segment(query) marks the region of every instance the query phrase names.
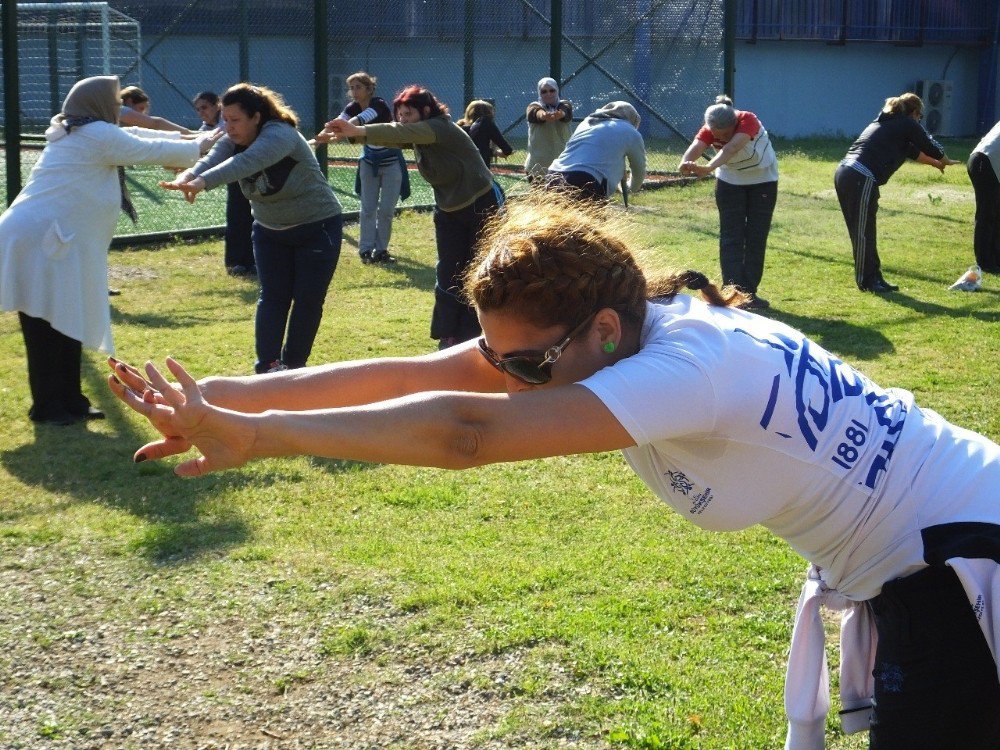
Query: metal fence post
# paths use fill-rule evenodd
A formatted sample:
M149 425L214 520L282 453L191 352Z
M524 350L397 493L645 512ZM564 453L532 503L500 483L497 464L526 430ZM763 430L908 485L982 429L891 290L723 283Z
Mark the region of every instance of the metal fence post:
M735 99L735 39L737 4L736 0L724 0L723 19L723 92L731 98Z
M239 80L242 82L250 82L249 61L249 16L247 0L240 0L239 5L238 41L239 71Z
M464 39L463 49L464 63L464 83L463 87L464 99L462 106L463 112L466 105L475 98L474 52L475 22L475 16L474 12L475 0L465 0Z
M563 35L562 10L562 0L551 0L550 19L550 76L561 85L562 39Z
M314 133L321 131L327 121L329 105L328 25L328 0L314 0L314 66L315 70L314 87ZM326 144L318 144L316 148L316 156L323 174L328 175L328 150Z
M7 205L11 204L21 189L21 168L20 157L21 135L19 98L20 100L17 31L17 0L5 0L2 4L2 31L4 79L4 109L6 176L6 191Z

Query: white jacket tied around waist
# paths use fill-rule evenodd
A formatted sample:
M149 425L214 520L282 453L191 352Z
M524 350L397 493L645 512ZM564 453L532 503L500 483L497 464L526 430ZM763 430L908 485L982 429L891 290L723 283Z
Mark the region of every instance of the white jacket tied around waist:
M21 312L47 321L57 330L90 348L113 354L114 349L110 325L107 252L114 233L120 208L119 165L158 164L181 167L193 166L200 152L197 142L165 138L163 132L135 129L128 132L111 123L98 121L74 128L68 135L60 125L51 126L45 136L49 140L23 189L0 218L0 309Z
M824 730L826 716L830 708L829 681L821 607L842 612L840 674L841 720L843 731L848 734L868 730L870 722L874 684L873 673L877 640L874 618L866 602L851 601L824 584L816 567L811 565L799 599L789 656L785 687L785 706L788 722L785 750L825 750ZM1000 650L1000 566L992 559L954 557L945 562L954 570L966 593L995 661Z

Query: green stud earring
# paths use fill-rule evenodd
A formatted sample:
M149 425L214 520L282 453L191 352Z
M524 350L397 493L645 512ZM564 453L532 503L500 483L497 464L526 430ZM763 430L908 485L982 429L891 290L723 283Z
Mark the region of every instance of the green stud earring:
M614 352L616 348L616 344L612 341L608 341L603 344L603 352L610 354Z

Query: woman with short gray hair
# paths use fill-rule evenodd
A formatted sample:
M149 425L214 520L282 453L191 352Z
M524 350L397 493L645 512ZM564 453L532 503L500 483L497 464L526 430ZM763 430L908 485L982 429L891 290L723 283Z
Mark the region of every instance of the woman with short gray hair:
M683 156L679 168L681 174L704 176L716 171L715 197L720 219L720 263L724 284L738 287L750 298L744 305L746 309L759 310L769 308L769 302L756 294L762 278L767 239L776 202L778 173L776 156L767 132L754 113L735 109L729 96L721 95L704 112L704 124ZM705 165L696 162L710 146L716 150L714 155Z

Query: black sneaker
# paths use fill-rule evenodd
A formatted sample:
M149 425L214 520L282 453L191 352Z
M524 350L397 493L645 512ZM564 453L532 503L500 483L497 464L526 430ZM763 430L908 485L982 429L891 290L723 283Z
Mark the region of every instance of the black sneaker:
M362 263L366 265L373 262L373 256L372 251L368 250L369 251L360 251L359 256Z
M899 291L899 286L889 282L883 277L879 274L878 280L885 289L889 291Z
M882 294L898 290L898 287L893 287L889 285L881 279L877 279L874 281L860 286L859 289L863 292L869 292L878 294Z
M371 259L371 263L387 265L396 263L397 261L395 257L389 254L388 250L383 250L372 255Z

